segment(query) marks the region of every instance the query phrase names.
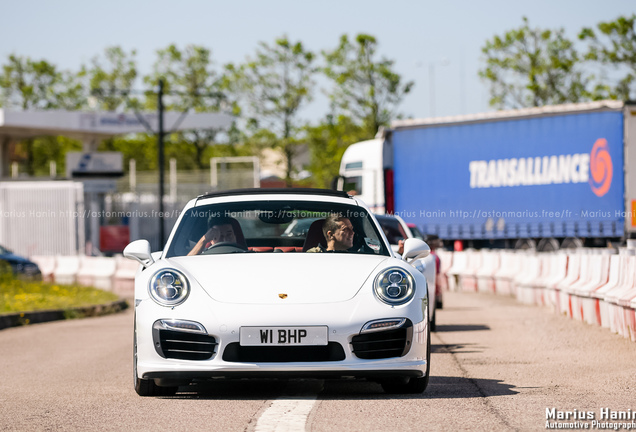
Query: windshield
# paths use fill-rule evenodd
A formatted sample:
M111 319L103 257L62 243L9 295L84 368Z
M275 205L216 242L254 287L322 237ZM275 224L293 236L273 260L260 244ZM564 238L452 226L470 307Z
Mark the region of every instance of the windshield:
M377 255L390 255L368 212L362 207L325 202L301 201L248 201L197 206L186 211L178 226L167 250L166 257L193 255L207 255L233 253L301 252L338 252Z

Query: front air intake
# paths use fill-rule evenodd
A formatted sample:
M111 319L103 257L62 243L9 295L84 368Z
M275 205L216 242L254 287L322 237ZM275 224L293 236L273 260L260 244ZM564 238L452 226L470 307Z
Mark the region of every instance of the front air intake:
M238 342L228 344L223 353L223 360L229 362L253 362L257 363L274 362L321 362L340 361L345 360L345 354L341 344L334 342L329 342L328 345L320 346L241 346Z
M161 325L155 325L153 329L153 340L156 351L162 357L168 359L191 360L208 360L214 356L218 344L215 338L207 334L186 331L170 330L161 327Z
M354 336L351 343L354 355L361 359L380 359L396 357L401 357L407 354L411 347L413 330L412 324L410 320L406 320L406 323L398 329L366 333Z

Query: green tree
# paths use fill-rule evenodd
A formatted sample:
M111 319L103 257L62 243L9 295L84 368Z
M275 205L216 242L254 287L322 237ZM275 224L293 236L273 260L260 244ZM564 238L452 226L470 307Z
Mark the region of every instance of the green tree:
M81 72L88 77L90 91L96 96L97 108L108 111L125 110L131 105L138 106L139 102L136 98L128 98L137 77L136 57L136 51L132 50L129 55L119 46L112 47L107 47L104 51L103 58L97 56L92 59L91 63L91 67Z
M378 44L375 37L364 34L358 34L355 39L355 43L351 42L346 34L341 36L339 46L331 51L323 51L323 55L326 65L322 71L333 81L334 87L330 95L331 100L348 117L363 124L366 131L365 138L372 138L377 132L380 126L388 126L404 96L409 93L414 83L410 82L403 83L401 76L394 71L394 61L383 58L377 59L377 50Z
M636 80L636 13L629 17L621 16L610 22L602 22L597 25L598 33L590 28L584 28L579 35L580 40L587 40L590 44L584 59L610 66L614 69L621 68L627 72L613 88L606 82L599 82L595 88L595 98L608 98L629 100L635 91L634 84Z
M26 57L10 55L7 62L2 68L2 73L0 77L0 106L10 109L27 110L49 109L57 107L56 98L56 89L62 80L62 76L54 65L45 60L36 60ZM35 139L29 138L18 143L15 155L23 161L26 172L30 175L34 175L36 170L35 162L36 144Z
M61 109L71 111L81 110L86 108L88 104L89 90L86 84L86 70L83 68L77 73L70 71L65 71L60 74L59 84L56 86L55 99L55 107Z
M320 124L306 127L307 135L306 141L310 152L310 163L307 168L312 174L312 180L314 187L331 188L333 179L339 175L339 165L345 150L351 144L365 139L366 129L355 122L350 118L342 114L338 115L329 114Z
M124 171L128 170L130 160L135 158L137 171L149 171L157 169L157 144L156 135L141 133L130 136L117 136L110 140L103 140L97 151L117 151L122 152L123 159Z
M280 149L284 157L286 185L291 186L294 169L294 162L297 155L303 125L299 113L300 109L312 99L316 69L314 65L315 56L312 52L305 49L301 42L292 42L286 37L278 38L271 46L261 41L254 58L239 66L230 65L226 66L228 88L239 93L244 104L243 112L246 114L247 122L246 130L259 141L266 136L271 136L270 147Z
M479 71L479 75L490 85L490 105L499 109L538 106L570 102L579 102L589 97L586 88L588 79L584 77L579 69L580 59L572 41L565 37L563 28L555 31L530 28L528 19L524 17L522 26L507 32L502 36L495 35L481 50L485 57L486 67Z
M173 44L166 48L157 51L157 57L152 74L144 78L145 84L158 87L159 79L164 79L164 103L166 110L179 111L185 113L192 110L196 112L219 112L225 105L225 96L222 90L223 78L214 70L210 50L204 47L195 45L187 45L183 51ZM189 144L194 152L194 168L203 169L209 166L209 147L217 142L218 130L197 130L172 134L171 142L180 143L180 148L185 144ZM157 110L157 100L154 94L146 96L146 108L153 110ZM178 155L185 155L179 150ZM190 153L190 149L186 149L186 153Z
M55 162L56 166L56 175L65 175L66 153L70 151L82 151L82 142L63 136L44 136L33 139L33 175L38 176L50 176L50 162Z
M7 64L3 65L0 77L0 106L11 109L30 110L55 108L55 90L62 78L55 65L45 60L36 60L14 55L9 55Z
M81 72L88 80L89 93L94 101L94 108L106 111L115 111L140 110L141 104L138 98L132 95L132 90L137 78L136 53L134 49L128 54L119 45L105 48L102 56L94 56L89 67L83 67ZM119 141L115 138L108 138L101 142L98 149L102 151L122 151L118 145ZM128 159L129 150L124 146L124 158Z

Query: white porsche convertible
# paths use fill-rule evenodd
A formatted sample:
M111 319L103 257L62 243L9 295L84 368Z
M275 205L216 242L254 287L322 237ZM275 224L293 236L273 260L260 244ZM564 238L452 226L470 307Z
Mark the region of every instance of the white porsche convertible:
M311 189L253 189L221 192L201 196L189 202L181 214L162 252L151 253L147 240L137 240L127 246L123 254L142 263L135 280L134 388L141 396L170 395L192 382L251 377L296 378L327 378L352 377L376 380L390 393L421 393L427 388L430 368L430 336L427 284L425 276L408 263L428 255L429 247L420 239L407 239L402 257L395 255L377 222L363 203L343 192Z

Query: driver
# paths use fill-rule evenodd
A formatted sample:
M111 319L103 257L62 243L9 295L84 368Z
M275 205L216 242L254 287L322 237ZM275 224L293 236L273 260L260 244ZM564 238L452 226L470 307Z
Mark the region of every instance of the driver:
M211 218L208 222L209 229L208 230L195 245L188 254L188 256L198 255L199 254L212 245L223 242L236 243L237 241L233 228L229 219L225 218Z
M345 251L353 247L354 231L350 219L337 214L334 214L326 218L322 229L328 246L325 248L319 245L306 251L309 252Z

